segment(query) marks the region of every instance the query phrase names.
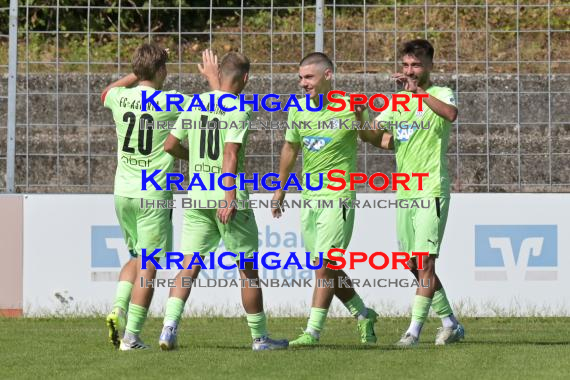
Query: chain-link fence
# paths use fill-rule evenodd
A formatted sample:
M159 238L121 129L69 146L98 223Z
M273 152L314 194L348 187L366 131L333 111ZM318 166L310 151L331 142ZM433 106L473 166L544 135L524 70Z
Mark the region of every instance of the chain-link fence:
M130 71L130 55L141 42L154 41L171 50L166 87L189 93L203 92L208 88L196 69L203 49L211 47L220 55L231 50L243 51L252 61L251 80L246 89L246 93L300 93L296 72L301 57L321 46L336 64L335 88L355 92L390 94L397 90L389 75L399 69L398 48L403 41L417 37L430 39L436 51L433 82L451 87L457 94L459 116L453 127L448 156L454 191L513 192L570 191L570 54L566 46L570 40L570 2L562 0L447 0L435 2L424 0L339 1L239 0L166 1L112 0L30 0L17 2L17 67L9 66L9 0L0 1L0 116L8 122L0 125L0 191L8 191L7 169L13 157L15 165L14 186L15 192L112 192L117 146L111 113L102 107L99 94L107 84ZM251 133L247 151L247 172L277 171L284 130L259 130ZM360 143L358 170L391 172L396 170L393 154ZM11 158L10 149L9 97L15 100L15 154ZM255 114L256 119L285 120L286 115L280 112ZM17 74L15 94L10 94L9 70ZM184 172L188 169L181 163L178 169Z

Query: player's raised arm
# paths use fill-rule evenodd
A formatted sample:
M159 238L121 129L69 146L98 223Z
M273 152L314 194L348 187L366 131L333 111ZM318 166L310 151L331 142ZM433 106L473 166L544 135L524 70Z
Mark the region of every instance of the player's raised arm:
M423 99L423 103L439 116L450 122L454 122L457 117L458 111L454 104L453 93L448 101L451 103L447 103L431 95L428 96ZM418 79L402 73L397 73L392 76L396 81L404 86L404 90L409 91L415 94L428 94L425 89L418 84Z
M134 73L131 73L110 84L104 89L101 95L101 100L104 104L105 103L105 99L108 92L111 88L118 87L131 87L135 85L138 81L138 79Z
M374 137L369 141L372 145L382 149L390 150L394 150L394 141L392 133L388 132L388 128L393 119L393 115L389 108L388 108L377 116L373 121L373 127Z
M433 111L438 115L450 122L454 122L457 118L458 113L458 109L454 105L446 103L431 95L423 100L425 105L426 105ZM418 88L417 94L427 93L422 89Z
M171 155L179 159L187 161L189 160L189 150L181 144L181 140L180 140L175 136L173 134L169 134L164 144L164 150Z
M285 143L282 149L280 158L279 175L279 180L282 186L287 180L295 164L297 157L299 151L301 146L300 143L296 142L285 141ZM274 195L273 200L278 200L280 205L281 205L285 197L285 191L281 188L276 191ZM277 208L273 208L272 213L274 217L279 218L282 214L283 211L281 207Z
M230 173L237 176L240 150L247 140L248 132L247 124L251 119L251 110L248 108L245 112L237 111L234 121L241 123L244 127L240 129L231 129L225 136L224 142L223 159L221 164L222 168L222 173ZM222 224L227 224L236 216L237 210L235 203L237 193L237 189L225 191L225 200L227 204L225 208L219 208L217 212L218 218ZM233 187L236 183L236 179L228 176L223 179L225 187ZM235 90L234 94L239 93L243 89L241 85ZM247 83L247 73L243 75L243 83Z
M383 115L379 115L373 122L374 127L374 131L376 132L374 139L369 141L372 145L382 149L389 150L394 150L394 140L393 136L390 132L386 131L382 124L383 120L381 120L382 116Z
M174 125L173 130L169 134L166 139L163 147L164 151L177 158L182 160L189 161L189 149L182 145L181 141L188 139L188 129L183 128L184 120L184 113L179 115L179 116Z
M389 150L394 150L394 140L393 135L388 132L383 131L380 137L380 138L372 142L373 145L382 149Z
M198 68L200 72L208 81L209 85L212 90L219 90L220 88L219 71L218 58L216 54L210 49L206 49L202 54L202 64L198 64Z
M380 129L376 128L372 129L363 129L364 124L370 122L369 114L366 106L362 105L356 105L354 113L359 126L358 133L360 139L364 142L368 142L374 145L376 141L381 141L381 138L384 131Z

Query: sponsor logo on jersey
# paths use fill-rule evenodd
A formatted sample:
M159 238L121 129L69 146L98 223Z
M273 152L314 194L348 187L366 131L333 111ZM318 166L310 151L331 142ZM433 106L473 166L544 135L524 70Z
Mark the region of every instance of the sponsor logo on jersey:
M137 159L129 156L123 155L121 157L121 162L128 165L141 167L144 168L148 168L153 160L147 159Z
M419 129L416 127L411 127L408 125L400 125L396 130L396 135L397 139L401 142L408 142L414 132Z
M306 149L312 152L317 152L321 150L331 141L332 141L332 138L328 137L307 136L303 138L303 143Z

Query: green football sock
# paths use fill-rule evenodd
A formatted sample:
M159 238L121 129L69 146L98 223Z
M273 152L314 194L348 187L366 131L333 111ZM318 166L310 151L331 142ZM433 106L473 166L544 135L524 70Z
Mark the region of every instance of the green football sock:
M249 327L251 331L251 335L253 339L259 338L267 336L267 330L266 325L267 320L266 316L264 312L253 314L246 314L247 318L247 322Z
M367 311L366 306L365 306L363 301L359 295L355 294L353 298L352 298L344 304L345 306L354 317L356 317L360 315L364 317L366 317Z
M436 314L441 318L443 318L453 314L453 311L446 295L445 291L442 287L441 289L435 292L431 306Z
M414 301L412 312L412 321L424 323L427 318L431 304L433 299L417 295L416 294Z
M164 325L167 326L176 327L181 319L184 309L185 305L185 301L179 298L175 297L169 297L167 301L166 306L164 321Z
M310 316L307 327L308 331L316 334L317 336L323 330L326 318L328 313L328 309L325 309L312 307L311 309Z
M127 312L128 308L131 296L131 292L133 287L132 283L128 281L119 281L117 288L115 300L113 307L114 308L118 307Z
M127 322L126 331L130 333L138 336L141 331L147 316L148 309L138 305L130 303L129 308Z

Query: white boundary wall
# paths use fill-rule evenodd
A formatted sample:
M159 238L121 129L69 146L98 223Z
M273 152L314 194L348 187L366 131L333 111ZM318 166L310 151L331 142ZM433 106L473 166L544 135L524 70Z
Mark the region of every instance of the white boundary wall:
M570 199L567 194L457 194L452 197L449 218L437 270L458 313L471 315L570 315L570 295L567 291L570 285L570 250ZM128 259L128 253L121 236L114 210L113 195L51 195L25 195L24 200L24 267L23 302L25 315L50 314L83 314L108 311L113 299L120 266ZM398 250L395 228L396 209L356 209L356 222L349 250L371 253L377 251L390 252ZM300 209L288 209L282 219L273 220L269 209L255 209L260 233L260 252L275 251L282 253L293 251L304 252L300 234ZM242 315L239 288L193 288L188 313L200 315ZM274 315L307 315L313 289L297 288L264 288L265 309ZM382 314L393 315L407 312L416 288L393 287L359 287L359 293ZM404 269L375 271L363 263L355 270L348 271L352 279L411 279L411 275ZM183 209L177 207L174 211L174 251L179 248ZM312 277L312 272L305 271L267 271L267 277ZM156 290L152 306L153 312L160 313L168 294L168 288ZM202 274L221 278L238 278L236 272L220 271L205 270ZM390 195L360 194L359 200L396 199ZM336 300L332 315L348 315ZM270 199L270 194L256 195L252 199ZM172 277L175 272L164 271L159 277ZM298 199L298 195L289 195L287 199Z

